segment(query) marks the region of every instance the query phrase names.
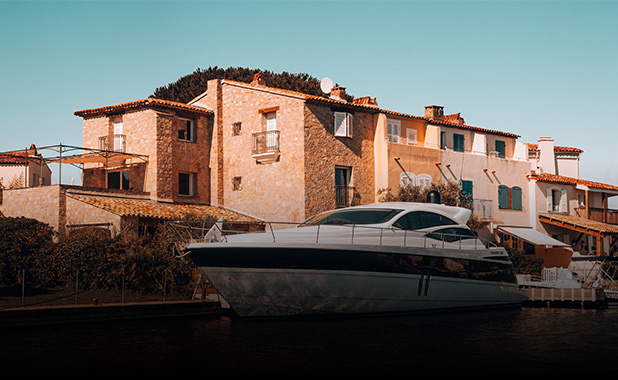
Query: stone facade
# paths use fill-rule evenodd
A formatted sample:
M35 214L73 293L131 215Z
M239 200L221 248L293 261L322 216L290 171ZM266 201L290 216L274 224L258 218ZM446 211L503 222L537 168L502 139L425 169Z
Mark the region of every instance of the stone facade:
M303 94L270 88L256 83L250 84L224 80L213 80L208 83L208 90L189 104L215 110L210 159L211 203L233 209L270 221L287 222L298 222L319 212L330 210L336 206L335 167L343 167L351 169L350 185L354 187L353 198L359 203L374 202L373 146L374 124L374 111L364 107L348 106L348 111L353 112L354 133L352 137L334 137L334 113L341 102L326 103L312 102ZM262 137L277 146L265 154L261 154L253 149Z
M109 159L104 162L84 164L83 185L89 187L105 188L110 187L108 174L112 172L128 172L129 184L127 190L149 193L153 199L164 201L191 203L210 203L210 179L208 167L212 126L212 118L208 113L187 107L179 109L168 107L166 103L153 103L141 100L137 105L132 103L98 109L75 112L84 118L83 127L83 147L91 149L102 149L110 151L121 151L134 155L123 157L119 160ZM194 122L190 136L181 138L180 130L185 128L188 120ZM188 178L188 189L180 189L181 175Z

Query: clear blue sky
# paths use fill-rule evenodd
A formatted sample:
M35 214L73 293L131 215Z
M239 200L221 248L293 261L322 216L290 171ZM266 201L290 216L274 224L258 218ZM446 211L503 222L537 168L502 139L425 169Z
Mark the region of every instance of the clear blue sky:
M291 1L172 1L0 1L0 151L59 144L81 145L81 119L73 115L73 111L145 98L155 90L199 68L240 66L281 72L306 73L318 78L329 77L356 96L376 96L380 107L422 116L424 105L444 105L446 114L460 112L468 124L520 134L522 142L536 142L540 136L553 136L557 145L578 147L585 151L580 165L582 178L618 185L618 119L615 112L618 105L618 1L350 1Z

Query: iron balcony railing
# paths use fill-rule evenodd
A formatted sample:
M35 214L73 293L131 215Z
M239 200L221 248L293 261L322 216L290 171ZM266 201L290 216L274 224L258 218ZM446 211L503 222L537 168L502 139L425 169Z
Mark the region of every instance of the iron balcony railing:
M354 205L354 187L350 186L336 185L335 187L335 191L336 207L348 207Z
M103 136L99 137L99 149L102 150L107 151L122 152L126 152L126 136L123 134L116 134L112 135Z
M492 200L480 199L473 199L473 214L477 216L482 219L492 219Z
M280 146L280 131L275 130L253 133L252 138L253 136L252 153L254 155L268 153L279 152Z

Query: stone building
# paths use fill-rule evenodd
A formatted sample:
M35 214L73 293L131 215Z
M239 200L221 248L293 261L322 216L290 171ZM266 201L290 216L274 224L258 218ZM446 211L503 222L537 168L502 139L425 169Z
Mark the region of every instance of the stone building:
M298 222L317 213L338 207L375 202L374 141L377 109L370 105L352 103L342 100L345 88L334 88L330 97L315 96L266 86L258 75L251 84L227 80L210 80L206 91L188 104L214 110L214 118L210 157L211 183L211 204L244 212L269 221Z

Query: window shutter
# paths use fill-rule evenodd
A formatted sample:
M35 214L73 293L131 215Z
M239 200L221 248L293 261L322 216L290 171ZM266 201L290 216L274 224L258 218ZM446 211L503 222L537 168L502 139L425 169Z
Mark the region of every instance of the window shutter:
M500 185L498 188L498 198L499 208L502 209L508 209L509 207L509 191L508 187L504 185Z
M353 115L352 113L348 113L346 114L347 118L346 117L347 125L347 135L348 137L352 137L353 127Z
M560 196L559 211L562 212L567 212L568 207L567 202L567 191L565 190L561 190L560 192Z
M495 149L498 153L498 157L503 158L505 158L505 142L500 140L496 140L495 143Z
M458 152L464 152L464 146L465 148L464 139L464 135L456 134L454 134L453 137L454 142L454 146L453 149Z
M520 187L514 186L511 190L512 209L517 210L522 210L522 191Z
M388 141L393 142L399 143L400 141L401 132L400 127L400 123L396 121L392 120L388 120L387 123L387 137Z
M552 189L551 188L547 188L546 191L546 195L547 211L549 212L553 211L552 205L553 205Z
M335 136L346 136L346 130L345 132L346 124L345 126L346 117L346 113L342 112L334 112L334 132Z

